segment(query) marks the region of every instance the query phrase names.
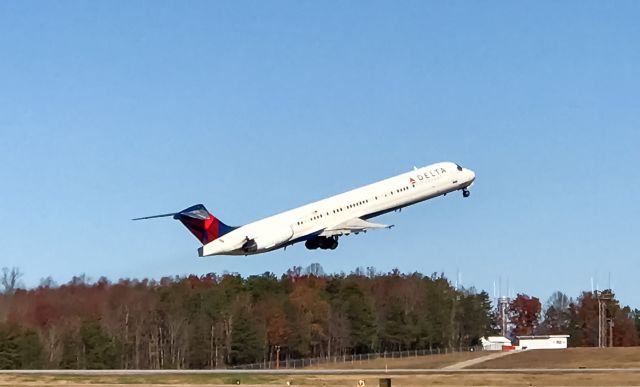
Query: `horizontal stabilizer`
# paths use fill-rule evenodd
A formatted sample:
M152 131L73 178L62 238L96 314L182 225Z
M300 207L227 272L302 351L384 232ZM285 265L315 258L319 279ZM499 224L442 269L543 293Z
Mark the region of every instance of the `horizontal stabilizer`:
M132 219L133 221L149 219L164 217L167 217L176 215L176 213L170 213L166 214L163 214L150 216L144 217L134 218Z
M197 204L179 212L148 216L144 217L134 218L133 221L140 220L151 219L155 218L168 217L170 216L177 220L184 216L195 219L204 220L209 219L211 215L207 210L202 204Z
M377 229L392 228L394 225L386 225L382 224L372 223L360 218L355 218L350 220L328 228L323 231L320 235L323 236L329 236L344 235L352 233L366 232L368 230L373 229Z

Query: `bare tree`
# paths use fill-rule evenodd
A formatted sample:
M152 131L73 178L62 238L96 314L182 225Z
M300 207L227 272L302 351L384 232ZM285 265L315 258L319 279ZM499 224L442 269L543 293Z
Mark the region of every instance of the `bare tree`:
M41 278L39 284L38 288L48 288L46 289L56 288L59 286L58 285L53 279L51 276L49 276L45 278Z
M3 288L2 293L7 294L13 294L17 288L21 286L20 279L23 275L19 268L15 267L11 268L3 267L2 270L2 274L0 278L0 284Z
M565 294L560 291L555 291L552 295L547 302L547 308L553 307L556 311L567 311L570 305L573 301Z

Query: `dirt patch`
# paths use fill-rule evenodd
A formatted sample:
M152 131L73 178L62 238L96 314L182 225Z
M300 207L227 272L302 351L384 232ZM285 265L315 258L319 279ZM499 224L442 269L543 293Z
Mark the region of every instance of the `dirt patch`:
M481 369L490 369L537 368L550 368L554 369L563 368L640 368L640 347L622 347L620 348L571 348L563 350L531 350L523 351L507 357L491 360L471 366L468 368Z
M314 381L299 384L331 387L338 386L351 386L356 387L359 379L364 380L366 386L379 386L379 377L391 377L393 387L436 386L450 387L461 386L558 386L575 387L582 386L586 387L605 386L640 386L640 379L638 374L612 374L608 373L598 374L567 374L563 375L551 374L470 374L405 375L396 376L390 375L381 375L377 377L366 376L360 377L322 377Z

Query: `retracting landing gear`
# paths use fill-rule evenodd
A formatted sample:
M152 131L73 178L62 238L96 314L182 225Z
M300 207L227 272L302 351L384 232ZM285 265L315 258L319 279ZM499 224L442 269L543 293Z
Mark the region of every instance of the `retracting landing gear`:
M464 190L463 188L463 197L466 198L470 196L470 192L469 190L465 188Z

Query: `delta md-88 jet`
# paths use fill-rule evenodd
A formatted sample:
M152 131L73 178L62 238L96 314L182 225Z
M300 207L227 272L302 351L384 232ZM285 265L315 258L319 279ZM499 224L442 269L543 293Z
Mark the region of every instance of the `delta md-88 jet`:
M213 215L201 204L195 205L179 212L138 218L134 220L171 216L183 223L202 244L198 251L200 256L227 255L248 255L262 253L285 247L303 241L308 249L336 249L340 236L376 229L390 228L394 226L372 223L368 219L455 191L461 190L464 198L470 196L469 188L475 180L475 172L450 162L441 162L421 168L337 195L268 217L240 227L228 226Z

